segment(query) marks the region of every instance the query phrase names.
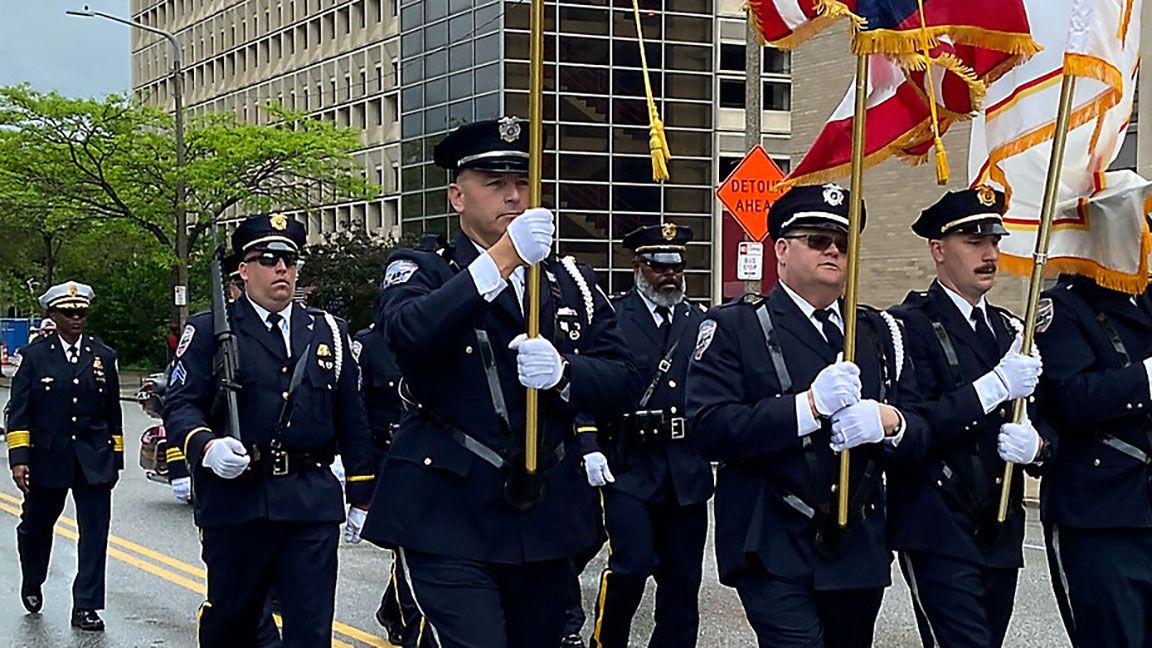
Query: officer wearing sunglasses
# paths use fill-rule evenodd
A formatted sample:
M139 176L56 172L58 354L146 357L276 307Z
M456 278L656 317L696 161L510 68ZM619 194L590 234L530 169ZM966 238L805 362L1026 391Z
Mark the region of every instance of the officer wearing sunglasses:
M700 325L688 372L687 407L692 438L706 459L720 462L715 503L717 559L722 582L736 589L761 646L825 646L829 648L870 646L884 588L890 584L883 471L893 463L921 461L927 439L927 425L910 407L917 403L913 374L898 323L886 313L859 306L854 363L841 361L844 336L842 304L847 262L848 191L836 185L794 187L770 207L768 222L777 260L779 283L769 295L751 295L711 310ZM851 450L847 527L837 525L839 451Z
M299 254L305 243L304 225L281 214L249 217L233 232L232 243L245 293L226 307L239 350L238 399L240 438L225 435L224 410L217 406L216 345L211 311L192 316L180 340L165 402L165 422L169 443L181 448L192 477L196 524L201 529L208 590L199 618L199 646L257 645L273 581L283 620L283 640L286 645L327 645L331 643L340 523L344 521L344 498L349 504L346 535L357 536L375 483L368 423L359 393L359 373L345 323L320 310L294 302ZM344 491L329 467L339 451L348 477Z

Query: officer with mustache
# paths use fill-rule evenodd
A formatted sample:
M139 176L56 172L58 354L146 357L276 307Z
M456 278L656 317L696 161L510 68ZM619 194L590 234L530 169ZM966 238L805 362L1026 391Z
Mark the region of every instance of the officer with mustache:
M987 647L1001 646L1012 612L1018 572L1023 565L1022 546L1024 533L1023 478L1020 470L1014 475L1007 521L996 523L1005 461L1032 465L1043 458L1045 443L1027 418L1020 424L1012 423L1012 399L1030 397L1038 383L1042 367L1039 356L1021 353L1021 322L1005 309L990 305L985 298L996 278L1000 239L1008 233L1001 222L1006 196L988 186L950 192L920 214L911 229L926 240L938 275L926 291L912 292L891 312L905 324L907 350L915 369L917 385L924 402L916 410L928 421L932 434L926 461L892 468L889 474L890 531L913 601L923 645Z

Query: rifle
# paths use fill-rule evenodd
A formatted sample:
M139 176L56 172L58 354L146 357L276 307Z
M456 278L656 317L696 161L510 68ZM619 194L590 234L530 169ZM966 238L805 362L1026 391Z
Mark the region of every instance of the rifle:
M225 246L221 244L216 247L210 267L210 279L212 290L213 333L215 342L216 353L214 361L214 374L218 383L217 400L226 410L226 433L238 440L242 440L238 412L237 394L240 387L236 380L239 361L238 345L228 316L222 265L225 254ZM213 238L215 239L215 223L213 222Z

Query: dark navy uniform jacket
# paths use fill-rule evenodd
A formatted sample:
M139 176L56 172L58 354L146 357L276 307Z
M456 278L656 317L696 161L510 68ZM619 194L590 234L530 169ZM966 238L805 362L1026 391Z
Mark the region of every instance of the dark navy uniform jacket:
M567 402L554 389L539 393L540 463L546 469L546 497L524 512L504 500L505 471L458 443L446 426L452 426L514 464L522 464L526 390L518 382L515 352L507 345L527 327L513 286L509 285L490 303L483 299L466 267L480 255L475 245L462 234L450 248L398 250L389 262L409 264L401 279L384 286L376 317L405 377L404 393L435 418L418 411L406 412L389 450L362 536L380 545L496 563L515 564L568 557L588 548L597 540L599 518L594 490L587 485L574 425L578 413L613 419L629 408L637 377L611 308L587 265L578 266L585 289L578 287L569 270L556 257L545 260L541 277L541 335L551 340L570 365L570 390ZM494 408L476 330L487 334L510 422L506 432ZM558 447L564 447L563 459L555 465Z
M65 356L64 343L55 332L21 349L22 362L12 381L7 439L10 466L28 465L33 486L47 488L72 488L78 465L88 484L115 483L123 466L123 436L116 353L98 339L85 334L81 337L78 363L71 364Z
M841 555L830 558L817 551L813 523L784 499L789 493L813 508L826 504L835 525L839 457L830 450L831 422L804 438L798 435L795 395L808 389L818 372L835 361L836 354L784 289L774 290L766 299L776 337L793 384L790 390L782 390L756 312L761 297L746 298L711 309L701 328L714 327L710 341L700 335L688 373L689 426L704 458L719 462L715 503L717 560L722 581L728 583L744 568L757 563L776 577L823 589L877 588L890 584L890 559L885 530L885 498L880 481L882 468L892 462L920 461L929 442L927 424L909 407L916 403L914 371L891 330L897 325L872 309L859 308L856 363L860 366L863 396L899 405L907 425L902 439L896 448L887 442L860 446L851 452L850 492L853 512Z
M1000 496L1004 463L996 452L1000 425L1012 421L1012 403L1008 400L986 415L972 382L992 370L1007 351L1017 333L1017 320L1006 310L989 305L986 312L999 346L995 358L982 347L974 330L941 285L934 281L927 292L912 292L891 312L904 323L907 352L914 366L918 391L924 400L917 409L933 432L926 462L892 467L888 475L889 519L893 548L958 557L993 568L1023 567L1022 542L1024 532L1023 471L1015 470L1009 515L999 534L982 536L979 545L974 533L980 524L994 523ZM957 363L957 377L932 322L938 323L948 338Z
M339 482L327 466L339 448L347 475L346 495L350 504L367 505L374 480L369 430L358 388L359 373L344 322L334 319L339 333L335 336L323 312L294 304L290 324L292 357L287 359L246 296L227 306L239 347L239 413L242 441L256 459L250 469L236 479L224 480L200 463L208 440L224 435L223 408L213 408L217 384L213 374L215 345L211 312L197 314L188 321L195 332L185 351L178 358L165 400L165 422L168 441L181 447L193 471L197 526L203 527L232 526L255 520L340 523L343 519L343 495ZM271 475L271 444L277 437L284 451L308 460L296 461L288 475ZM303 377L292 399L291 412L283 428L279 423L297 360L305 363Z
M1041 515L1045 523L1080 528L1152 527L1152 498L1149 493L1149 466L1103 442L1107 436L1151 454L1152 407L1147 376L1142 361L1152 355L1152 299L1147 292L1137 297L1099 287L1089 279L1075 277L1044 293L1037 339L1045 363L1039 393L1041 412L1056 434L1057 448L1046 465L1041 487ZM1120 355L1110 333L1114 331L1127 357ZM1102 315L1111 332L1097 320Z
M403 407L399 392L401 375L394 356L387 346L383 337L373 325L356 333L353 340L353 352L361 369L361 387L377 459L381 459L389 444L395 427L403 414Z
M651 312L635 288L613 302L621 331L633 356L639 378L640 393L636 396L633 408L656 374L659 364L673 345L677 343L670 368L662 377L645 408L649 410L661 410L675 417L686 417L685 380L698 325L703 318L703 309L684 300L672 312L671 328L666 346ZM652 498L659 490L671 488L677 502L682 505L704 502L712 496L713 478L711 466L699 454L693 444L692 431L688 429L686 439L642 444L635 438L623 437L614 445L612 466L616 480L612 488L644 500Z

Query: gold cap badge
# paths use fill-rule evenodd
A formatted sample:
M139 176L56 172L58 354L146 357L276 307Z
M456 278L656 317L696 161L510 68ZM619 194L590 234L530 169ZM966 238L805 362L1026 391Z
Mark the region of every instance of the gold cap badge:
M977 196L980 203L984 206L989 207L994 205L996 201L995 191L989 185L981 185L976 188Z
M675 239L677 235L677 225L674 223L666 223L662 225L661 232L664 239L668 241L671 241Z
M287 227L287 217L282 213L276 213L271 215L270 220L272 227L279 231L284 231Z

